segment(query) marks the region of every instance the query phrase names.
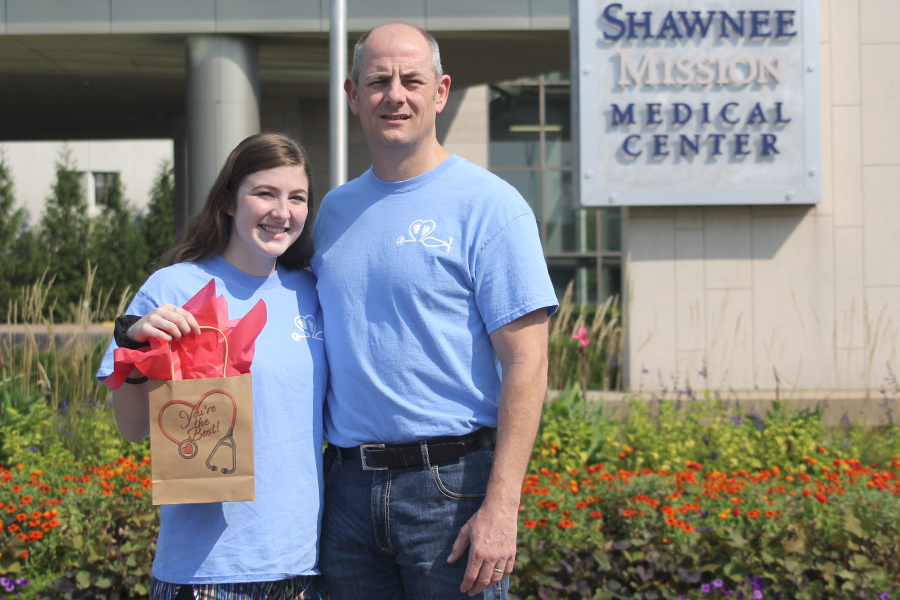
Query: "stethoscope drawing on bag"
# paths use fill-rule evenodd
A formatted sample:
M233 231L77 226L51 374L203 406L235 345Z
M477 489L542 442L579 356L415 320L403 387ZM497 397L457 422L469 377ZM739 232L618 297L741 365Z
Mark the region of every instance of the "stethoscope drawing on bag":
M182 400L171 400L163 405L158 414L158 424L163 435L177 445L179 454L183 459L191 459L198 455L199 449L193 435L184 440L179 441L167 432L162 423L163 414L168 407L175 404L180 404L191 408L190 419L199 412L200 407L206 398L214 394L222 394L231 400L233 410L231 424L226 434L218 441L205 462L206 467L213 471L220 470L216 465L210 463L221 447L230 448L231 452L231 469L222 468L220 472L224 475L232 473L236 470L236 445L233 435L237 413L236 401L229 392L219 389L214 389L203 394L195 405ZM228 343L227 338L223 332L217 328L209 326L200 326L200 329L212 329L222 334L225 344L225 357L222 377L226 376L228 356ZM172 365L172 379L175 379L174 359ZM171 344L169 350L171 358Z

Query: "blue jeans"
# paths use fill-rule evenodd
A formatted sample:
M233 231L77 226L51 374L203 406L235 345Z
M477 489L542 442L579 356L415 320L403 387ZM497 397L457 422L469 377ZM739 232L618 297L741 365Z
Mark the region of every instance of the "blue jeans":
M460 591L468 559L468 550L452 565L446 561L459 531L479 508L484 498L493 460L493 447L474 451L460 459L442 464L400 468L381 471L364 471L358 462L343 459L335 447L328 447L324 457L325 495L319 566L331 600L436 600L473 598ZM473 597L491 600L503 600L507 598L508 578Z

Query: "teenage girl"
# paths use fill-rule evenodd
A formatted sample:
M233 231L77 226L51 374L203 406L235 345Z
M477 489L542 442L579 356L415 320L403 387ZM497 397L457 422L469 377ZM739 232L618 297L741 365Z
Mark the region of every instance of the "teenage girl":
M151 600L323 600L317 566L322 494L322 410L327 374L315 280L307 268L313 251L311 239L313 198L308 160L302 148L290 138L275 134L259 134L242 141L231 153L209 193L203 212L189 229L183 241L168 254L168 266L156 272L143 285L123 317L117 319L117 332L97 375L102 380L113 371L113 352L117 346L138 347L153 338L169 341L201 332L195 318L181 307L214 277L217 295L226 296L230 319L242 317L261 299L265 301L268 320L256 340L252 368L256 501L171 505L161 506L161 523L154 562ZM148 383L137 369L112 397L119 429L125 437L135 442L149 436Z

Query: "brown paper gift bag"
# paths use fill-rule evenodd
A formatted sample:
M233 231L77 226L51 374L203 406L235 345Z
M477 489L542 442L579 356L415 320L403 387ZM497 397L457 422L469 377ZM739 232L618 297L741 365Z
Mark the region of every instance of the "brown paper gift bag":
M154 505L246 501L255 499L252 381L251 374L230 377L176 380L171 380L151 380L149 397L152 483L152 501ZM225 365L228 354L226 338Z

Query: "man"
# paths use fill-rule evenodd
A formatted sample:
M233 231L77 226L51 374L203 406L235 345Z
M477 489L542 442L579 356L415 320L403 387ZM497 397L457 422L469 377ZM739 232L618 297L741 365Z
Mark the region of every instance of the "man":
M320 564L332 600L384 599L505 598L515 556L518 503L546 389L547 318L558 307L541 249L535 219L524 199L507 183L443 149L436 139L435 118L447 102L451 77L442 73L437 45L427 31L394 22L371 30L356 44L352 76L344 83L351 109L360 119L372 155L373 169L325 196L314 232L316 254L312 262L324 316L324 335L331 374L325 412L326 484Z

